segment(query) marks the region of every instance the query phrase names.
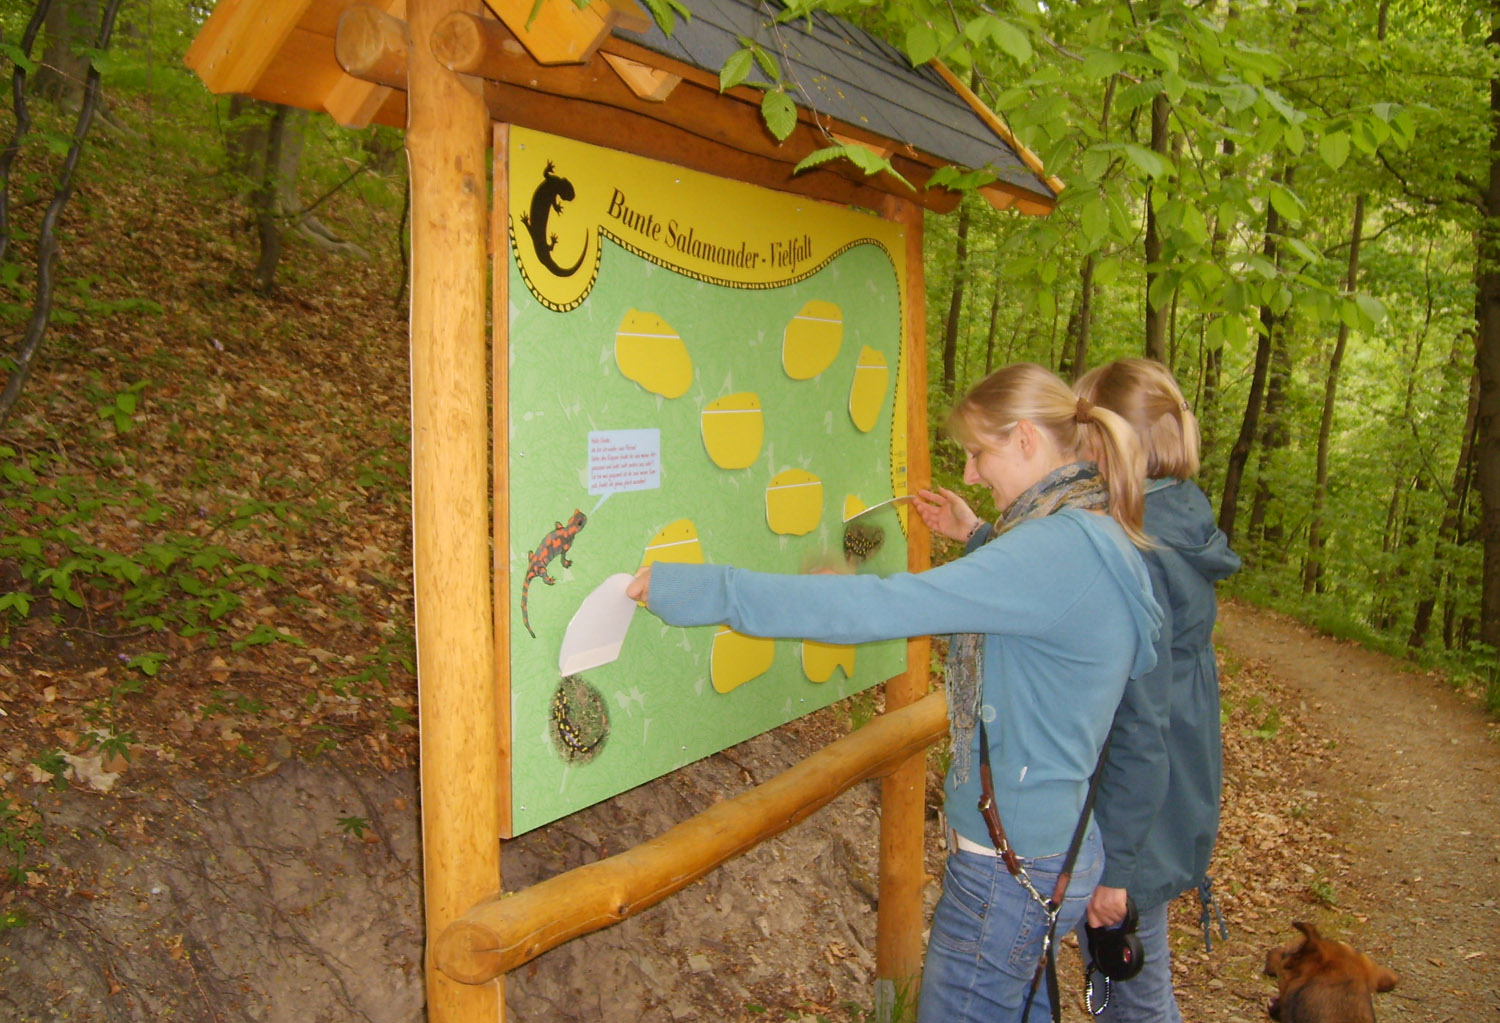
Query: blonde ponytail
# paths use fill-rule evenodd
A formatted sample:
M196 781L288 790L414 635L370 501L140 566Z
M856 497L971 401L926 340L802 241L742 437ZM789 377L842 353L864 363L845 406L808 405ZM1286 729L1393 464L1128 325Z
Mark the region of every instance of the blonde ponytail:
M1049 369L1033 363L1015 363L991 374L974 386L953 408L947 423L950 434L967 446L989 437L1001 437L1023 419L1047 433L1061 454L1074 459L1096 461L1110 496L1110 513L1138 547L1150 546L1143 529L1145 461L1137 434L1119 414L1096 405L1092 399L1077 395Z
M1106 408L1088 403L1087 412L1082 411L1088 399L1078 398L1082 432L1087 434L1084 444L1097 463L1110 495L1109 511L1137 547L1146 548L1152 546L1144 531L1144 502L1145 460L1136 432L1122 416Z
M1200 431L1198 422L1171 372L1158 361L1141 358L1125 358L1090 370L1076 382L1073 389L1080 397L1122 415L1136 432L1143 446L1148 478L1172 477L1185 480L1197 474L1200 466Z

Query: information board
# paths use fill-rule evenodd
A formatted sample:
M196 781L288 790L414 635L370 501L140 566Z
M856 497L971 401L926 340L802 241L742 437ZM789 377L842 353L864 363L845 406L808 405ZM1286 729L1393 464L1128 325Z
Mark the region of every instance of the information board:
M888 679L906 669L904 640L849 647L743 636L721 627L677 629L627 605L614 660L565 674L559 661L570 622L599 606L620 612L619 577L653 561L711 562L785 573L821 567L887 573L906 569L906 507L892 504L849 522L857 513L907 492L903 231L880 218L524 129L510 128L507 169L509 309L495 311L508 317L508 492L508 544L511 834L524 832Z

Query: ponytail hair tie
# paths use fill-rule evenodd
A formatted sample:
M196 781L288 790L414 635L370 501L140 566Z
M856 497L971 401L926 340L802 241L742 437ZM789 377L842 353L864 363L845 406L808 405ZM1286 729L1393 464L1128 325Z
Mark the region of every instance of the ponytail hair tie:
M1181 410L1185 412L1190 410L1190 406L1188 401L1184 399L1181 404Z
M1091 412L1095 405L1087 399L1080 396L1077 400L1074 416L1075 421L1081 424L1089 421Z

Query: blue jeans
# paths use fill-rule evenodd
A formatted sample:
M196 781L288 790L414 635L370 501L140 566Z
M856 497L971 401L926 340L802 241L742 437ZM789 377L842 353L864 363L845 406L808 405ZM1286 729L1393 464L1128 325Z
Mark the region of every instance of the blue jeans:
M1046 911L1007 870L1000 858L956 849L948 858L941 895L933 916L918 1007L918 1023L1019 1023L1042 952L1047 923ZM1103 869L1102 846L1096 830L1084 839L1059 916L1056 934L1058 940L1077 925ZM1064 858L1063 854L1022 861L1033 882L1045 898L1051 894ZM1050 1003L1044 980L1038 987L1029 1015L1029 1023L1050 1023Z
M1143 946L1144 962L1141 972L1129 980L1111 983L1107 1007L1095 1018L1105 1023L1182 1023L1172 984L1168 935L1168 910L1170 901L1150 908L1138 908L1137 934ZM1104 978L1094 973L1094 1008L1104 999ZM1086 969L1090 961L1084 928L1081 922L1077 929Z

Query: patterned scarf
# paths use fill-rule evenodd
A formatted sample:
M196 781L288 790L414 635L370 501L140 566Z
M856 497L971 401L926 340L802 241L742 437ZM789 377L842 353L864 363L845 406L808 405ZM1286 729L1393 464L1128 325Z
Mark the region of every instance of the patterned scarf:
M946 666L946 688L952 750L952 769L958 782L967 782L970 772L972 735L978 724L982 706L984 633L956 634L951 638ZM997 520L985 542L989 542L1025 521L1043 518L1063 508L1108 509L1108 492L1095 464L1091 462L1075 462L1054 470L1020 495Z

